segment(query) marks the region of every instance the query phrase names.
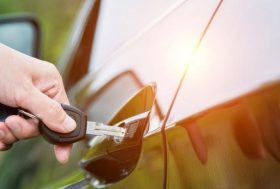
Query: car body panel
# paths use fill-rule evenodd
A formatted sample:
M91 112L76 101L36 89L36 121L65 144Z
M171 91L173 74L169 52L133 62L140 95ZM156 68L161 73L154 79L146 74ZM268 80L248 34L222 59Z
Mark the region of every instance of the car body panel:
M279 187L280 166L279 161L279 114L280 86L279 81L277 81L238 98L232 100L188 118L180 121L166 130L169 148L168 187L173 188L175 183L178 186L174 188L275 188Z
M220 103L224 102L253 90L266 83L280 78L279 51L280 37L280 23L278 19L280 16L280 3L272 1L234 1L224 1L219 10L205 37L197 51L196 60L190 67L187 78L186 78L174 105L171 116L174 121L182 119L196 113Z

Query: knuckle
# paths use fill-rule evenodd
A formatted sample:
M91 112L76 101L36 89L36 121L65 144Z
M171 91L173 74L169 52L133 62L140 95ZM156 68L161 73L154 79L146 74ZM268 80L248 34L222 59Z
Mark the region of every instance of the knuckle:
M24 107L24 105L26 101L28 96L26 92L22 91L18 92L15 94L15 100L16 104L20 106L20 107Z
M18 125L20 125L20 128L16 128L18 129L16 131L15 128L13 133L14 135L17 139L26 139L30 138L34 136L36 136L37 133L35 129L34 130L35 126L34 128L31 123L30 124L27 120L23 120L19 122L18 121Z
M52 89L53 87L57 92L58 90L60 85L59 81L54 79L52 82L52 87L53 85Z
M46 72L50 73L55 74L59 73L55 65L46 61L42 61L43 67Z
M14 95L14 99L15 103L21 107L25 107L26 102L28 101L29 93L31 93L31 89L29 85L23 83L21 86L21 89L17 90Z
M57 72L57 69L54 64L48 63L47 63L50 70L54 72Z
M47 62L49 74L53 79L54 80L58 83L56 84L59 85L62 83L62 78L58 70L54 64L48 63Z
M58 76L59 74L59 73L55 65L50 63L47 63L49 71L50 72L54 75Z
M18 139L28 139L34 136L34 133L32 131L28 130L18 135L17 136Z

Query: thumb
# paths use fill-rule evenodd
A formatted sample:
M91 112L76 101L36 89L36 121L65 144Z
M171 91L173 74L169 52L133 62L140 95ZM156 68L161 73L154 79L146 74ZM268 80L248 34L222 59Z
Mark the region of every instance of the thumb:
M28 93L28 98L21 99L19 104L21 107L30 111L44 122L44 124L52 130L58 132L65 133L73 131L76 127L76 124L74 120L69 116L66 113L62 108L60 103L50 98L46 95L37 89L38 88L33 87Z

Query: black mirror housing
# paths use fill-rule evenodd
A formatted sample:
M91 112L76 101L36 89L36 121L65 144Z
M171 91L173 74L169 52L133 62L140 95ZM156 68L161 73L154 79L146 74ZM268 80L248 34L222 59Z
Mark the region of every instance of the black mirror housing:
M40 28L39 23L35 16L27 14L23 14L25 15L10 15L0 16L0 43L2 43L25 54L38 58L39 58L40 54L40 44L41 32Z

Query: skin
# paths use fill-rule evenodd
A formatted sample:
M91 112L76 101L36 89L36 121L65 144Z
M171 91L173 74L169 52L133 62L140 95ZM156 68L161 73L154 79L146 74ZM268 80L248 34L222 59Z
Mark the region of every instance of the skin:
M38 117L51 129L57 132L65 133L70 132L75 129L76 125L75 121L68 116L61 107L60 103L69 104L69 102L64 88L62 79L59 73L53 64L28 56L10 48L0 43L0 103L14 107L20 107L29 111ZM0 122L0 150L6 150L10 148L12 144L18 140L27 139L39 135L37 123L31 120L26 120L18 116L10 116L4 122ZM57 145L53 147L55 155L58 161L62 163L66 163L69 157L71 149L71 145Z

